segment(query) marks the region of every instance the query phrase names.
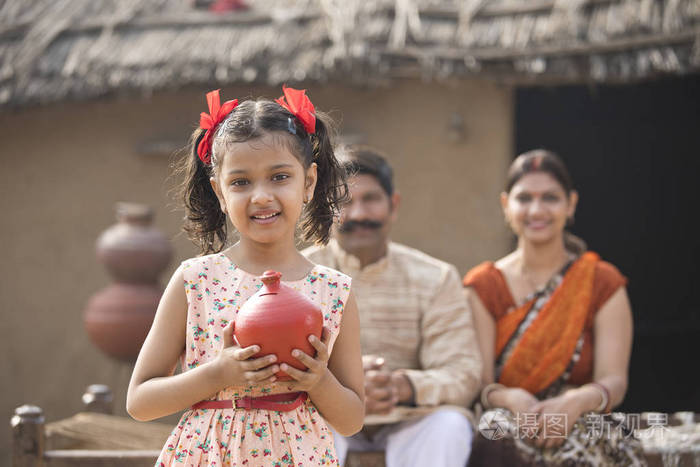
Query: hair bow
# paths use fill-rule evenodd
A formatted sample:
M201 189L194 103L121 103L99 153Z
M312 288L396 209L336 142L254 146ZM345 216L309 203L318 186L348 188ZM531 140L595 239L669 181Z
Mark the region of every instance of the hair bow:
M286 109L301 121L307 133L311 134L315 132L315 127L316 119L314 106L306 94L304 90L299 90L283 86L283 91L284 95L274 101Z
M222 105L220 103L219 88L206 94L207 101L209 110L209 114L203 111L200 115L200 128L206 131L199 143L197 149L197 153L201 161L207 165L211 163L211 153L212 141L217 127L235 108L238 104L238 99L231 100L226 102Z

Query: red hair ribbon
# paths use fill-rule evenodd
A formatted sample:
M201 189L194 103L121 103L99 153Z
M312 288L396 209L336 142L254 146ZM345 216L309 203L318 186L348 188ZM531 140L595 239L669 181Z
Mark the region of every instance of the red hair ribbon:
M283 91L284 95L274 101L286 109L301 121L307 133L311 134L315 133L315 125L316 119L314 106L308 97L305 93L306 90L299 90L283 86Z
M206 130L197 147L197 153L201 161L208 166L211 162L211 155L212 141L217 127L235 108L239 104L237 99L228 101L221 105L220 103L219 88L206 94L207 101L209 110L209 114L203 111L200 115L200 128Z

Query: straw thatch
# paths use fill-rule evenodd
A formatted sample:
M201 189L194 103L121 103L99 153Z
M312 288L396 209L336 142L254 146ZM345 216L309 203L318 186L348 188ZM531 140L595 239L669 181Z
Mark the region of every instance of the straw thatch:
M91 97L132 90L142 92L193 85L210 85L238 83L268 83L337 80L366 84L379 83L402 77L418 77L438 80L477 74L481 76L515 84L562 82L623 82L662 75L696 72L700 69L700 0L457 0L440 2L427 0L247 0L250 9L219 14L196 8L191 0L0 0L0 107L15 107L34 103Z

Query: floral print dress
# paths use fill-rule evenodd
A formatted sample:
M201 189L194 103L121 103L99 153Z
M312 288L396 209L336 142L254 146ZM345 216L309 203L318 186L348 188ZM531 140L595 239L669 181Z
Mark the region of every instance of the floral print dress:
M281 412L262 409L199 409L186 411L166 442L155 466L294 466L299 467L337 465L332 435L325 421L308 398L305 403L291 411ZM214 359L223 347L223 328L235 318L240 308L263 284L259 278L238 268L226 255L219 253L190 259L181 263L188 303L186 348L181 361L183 370L187 371ZM331 331L330 350L338 335L342 314L350 292L350 277L324 266L316 265L304 279L282 282L303 293L319 306L324 316L324 325ZM290 392L286 382L276 382L266 386L245 386L225 388L211 399L228 400L245 396L255 397Z

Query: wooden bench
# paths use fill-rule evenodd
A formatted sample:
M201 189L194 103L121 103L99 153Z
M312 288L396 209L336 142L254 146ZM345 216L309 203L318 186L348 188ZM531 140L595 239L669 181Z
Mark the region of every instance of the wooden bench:
M91 385L83 396L85 411L63 420L46 424L42 410L37 406L25 405L17 408L11 420L12 434L12 467L18 467L142 467L153 467L164 443L172 429L170 425L158 423L140 423L127 418L112 415L113 406L112 393L105 385Z
M12 431L12 467L152 467L172 429L170 424L137 422L127 418L112 415L112 393L105 385L91 385L83 396L85 411L66 419L46 424L42 410L37 406L25 405L17 408L11 421ZM643 441L646 458L650 467L659 467L670 465L684 467L697 466L695 459L700 459L700 414L681 412L668 416L668 437ZM349 452L345 467L385 467L384 452ZM642 415L642 429L648 415Z

